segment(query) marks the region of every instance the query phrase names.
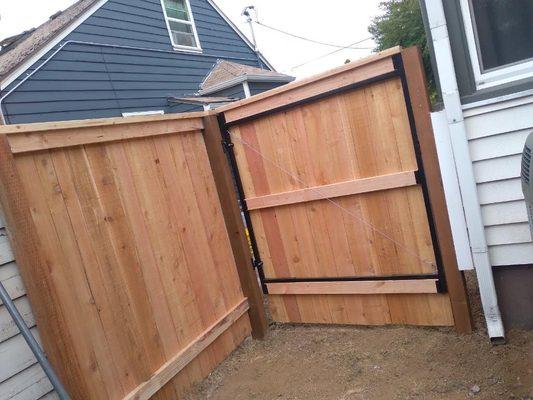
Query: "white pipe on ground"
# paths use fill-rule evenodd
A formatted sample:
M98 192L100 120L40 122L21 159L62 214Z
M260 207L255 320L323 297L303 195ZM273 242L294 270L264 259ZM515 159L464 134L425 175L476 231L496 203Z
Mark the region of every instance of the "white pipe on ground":
M429 24L433 43L447 121L449 126L450 136L465 214L473 259L479 286L480 294L489 337L493 341L500 341L505 339L505 333L499 309L492 270L485 236L485 232L474 173L468 145L467 135L457 82L442 0L430 0L425 2L427 10Z

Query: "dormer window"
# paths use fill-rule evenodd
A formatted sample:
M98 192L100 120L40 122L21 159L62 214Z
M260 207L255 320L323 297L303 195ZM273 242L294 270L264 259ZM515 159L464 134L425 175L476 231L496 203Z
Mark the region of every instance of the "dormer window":
M172 44L175 49L180 50L201 51L200 45L190 6L189 0L162 0L162 4L166 22Z

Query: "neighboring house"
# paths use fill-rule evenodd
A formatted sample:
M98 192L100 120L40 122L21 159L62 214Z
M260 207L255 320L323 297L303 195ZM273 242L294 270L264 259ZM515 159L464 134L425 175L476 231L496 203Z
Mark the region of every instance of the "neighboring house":
M450 212L455 228L456 245L463 270L475 266L490 336L496 338L503 334L498 306L506 326L533 329L533 245L520 183L521 155L526 137L533 129L533 3L529 1L509 2L498 0L423 0L422 4L432 51L433 64L444 106L443 110L432 115L436 137L440 143L444 178L450 198Z
M202 105L175 102L176 98L194 95L213 68L227 64L233 67L239 64L244 72L247 67L254 67L254 79L242 79L248 90L238 95L252 94L287 83L295 78L274 72L266 59L255 51L249 42L211 0L81 0L63 12L55 15L46 23L35 29L5 40L0 55L0 106L6 124L109 117L113 117L146 111L172 113L202 110ZM221 90L232 88L221 80L210 83Z
M289 82L295 78L274 72L272 68L211 0L81 0L63 12L54 15L42 26L2 41L0 53L0 108L3 122L7 124L125 116L143 113L169 113L202 110L221 103L247 97ZM55 398L51 386L4 307L0 305L0 399L32 400ZM38 332L2 223L0 227L0 278L36 336Z
M240 64L225 60L217 60L215 65L200 85L201 90L197 92L195 97L177 97L170 100L177 103L196 104L201 104L207 108L211 108L227 102L246 98L277 87L295 79L286 75L273 71L262 69L252 66Z

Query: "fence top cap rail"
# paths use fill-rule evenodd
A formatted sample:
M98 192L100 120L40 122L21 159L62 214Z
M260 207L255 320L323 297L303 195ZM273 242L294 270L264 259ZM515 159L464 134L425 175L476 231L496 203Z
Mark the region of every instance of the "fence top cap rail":
M396 46L375 54L349 63L341 66L313 76L292 82L274 89L255 95L249 98L234 102L216 109L218 113L232 110L241 106L253 103L257 101L272 97L291 90L334 76L383 59L388 58L400 53L402 49L400 46Z
M0 134L5 134L7 135L38 132L45 131L80 128L91 128L103 126L125 125L130 124L147 122L168 121L176 120L197 119L202 118L208 114L205 112L192 112L190 113L182 113L158 115L146 115L126 117L121 117L94 119L49 122L11 125L0 126Z

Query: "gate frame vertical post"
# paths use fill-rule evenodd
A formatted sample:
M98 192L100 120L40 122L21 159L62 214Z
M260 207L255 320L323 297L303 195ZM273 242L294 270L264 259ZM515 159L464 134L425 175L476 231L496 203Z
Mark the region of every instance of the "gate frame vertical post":
M445 272L446 282L454 318L455 330L460 333L472 333L472 319L465 281L463 273L458 268L442 182L430 115L431 111L421 53L419 47L410 47L401 51L402 66L415 125L416 136L419 142L425 174L436 233Z
M211 114L203 117L204 125L203 137L217 190L230 242L243 292L248 299L250 306L249 312L252 329L252 336L256 339L263 339L266 333L268 325L262 293L255 270L253 266L245 229L241 216L236 193L234 188L232 175L221 142L221 132L216 114Z

